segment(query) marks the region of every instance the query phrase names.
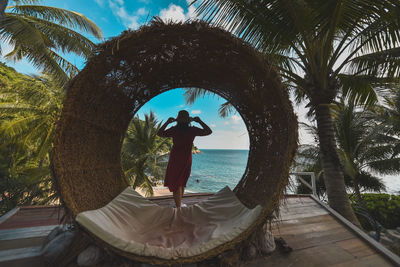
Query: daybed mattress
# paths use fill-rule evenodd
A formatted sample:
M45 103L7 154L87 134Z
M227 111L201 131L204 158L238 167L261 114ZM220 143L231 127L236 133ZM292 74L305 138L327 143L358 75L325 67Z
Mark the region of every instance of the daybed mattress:
M77 215L76 221L94 235L116 248L129 253L144 256L152 256L164 259L175 259L179 257L190 257L201 254L234 239L251 225L259 216L263 208L259 206L253 209L248 209L241 203L230 189L226 187L204 201L188 207L184 207L179 210L171 207L162 207L149 200L145 199L130 187L128 187L107 205L99 209L82 212Z

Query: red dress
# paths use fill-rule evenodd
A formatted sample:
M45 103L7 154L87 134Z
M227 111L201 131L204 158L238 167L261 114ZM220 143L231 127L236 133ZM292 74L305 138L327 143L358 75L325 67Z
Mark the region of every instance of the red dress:
M200 136L205 135L205 130L195 127L189 127L185 129L180 129L175 126L170 128L164 132L164 137L173 137L173 145L170 153L164 182L164 186L167 186L171 192L175 191L180 187L186 187L186 184L191 172L192 158L192 151L193 141L196 136Z

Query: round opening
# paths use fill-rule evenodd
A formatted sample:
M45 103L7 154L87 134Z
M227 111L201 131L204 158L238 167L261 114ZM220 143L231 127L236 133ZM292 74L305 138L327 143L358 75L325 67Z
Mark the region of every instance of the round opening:
M141 107L129 125L122 146L121 157L125 175L138 192L145 196L153 195L158 196L171 194L167 188L163 187L166 167L169 157L169 153L172 146L172 138L154 137L157 130L169 117L176 117L180 110L187 110L191 117L200 117L214 132L208 136L199 136L195 138L192 153L192 162L191 173L185 191L187 193L216 192L228 185L233 190L245 172L248 159L249 149L249 137L245 124L237 110L225 99L217 94L206 90L185 88L183 89L174 89L163 93L153 98ZM201 127L198 123L192 122L192 126ZM176 124L172 123L168 128Z
M287 92L275 70L262 55L246 44L224 31L199 22L195 22L188 24L174 24L168 25L157 23L134 32L125 32L119 37L109 41L100 46L100 53L89 60L86 66L70 84L56 135L53 160L54 175L64 202L74 215L86 210L99 208L108 203L128 186L128 182L122 170L120 153L124 136L129 123L140 108L152 98L171 89L189 87L203 88L219 94L235 106L245 123L249 136L250 144L248 162L244 175L234 189L235 194L243 204L250 208L260 204L265 207L265 213L270 214L278 204L287 180L290 165L297 146L297 122L288 98Z

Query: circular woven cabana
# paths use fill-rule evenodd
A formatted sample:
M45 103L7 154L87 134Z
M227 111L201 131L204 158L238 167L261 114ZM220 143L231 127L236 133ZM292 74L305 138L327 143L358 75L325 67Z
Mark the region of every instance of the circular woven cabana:
M236 239L207 253L191 258L168 260L147 259L138 255L127 255L121 251L116 251L125 256L143 261L163 263L197 261L217 254L244 239L277 208L287 182L289 169L297 146L297 121L288 98L288 93L275 69L264 56L247 44L225 31L200 22L194 22L183 24L166 24L154 21L150 26L141 27L138 31L126 31L119 36L100 45L97 54L90 59L85 67L69 85L61 119L58 124L53 157L54 175L66 207L75 216L80 212L100 208L108 203L128 186L121 164L121 147L128 124L140 107L152 98L168 90L185 87L197 87L213 91L228 100L238 110L246 125L250 140L249 156L246 171L234 191L241 202L250 209L259 204L264 208L259 219Z

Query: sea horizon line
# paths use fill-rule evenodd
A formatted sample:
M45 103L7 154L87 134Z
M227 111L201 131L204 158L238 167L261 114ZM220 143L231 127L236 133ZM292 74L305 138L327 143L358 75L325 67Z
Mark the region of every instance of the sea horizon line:
M196 147L200 150L240 150L249 151L249 149L245 149L233 148L204 148Z

